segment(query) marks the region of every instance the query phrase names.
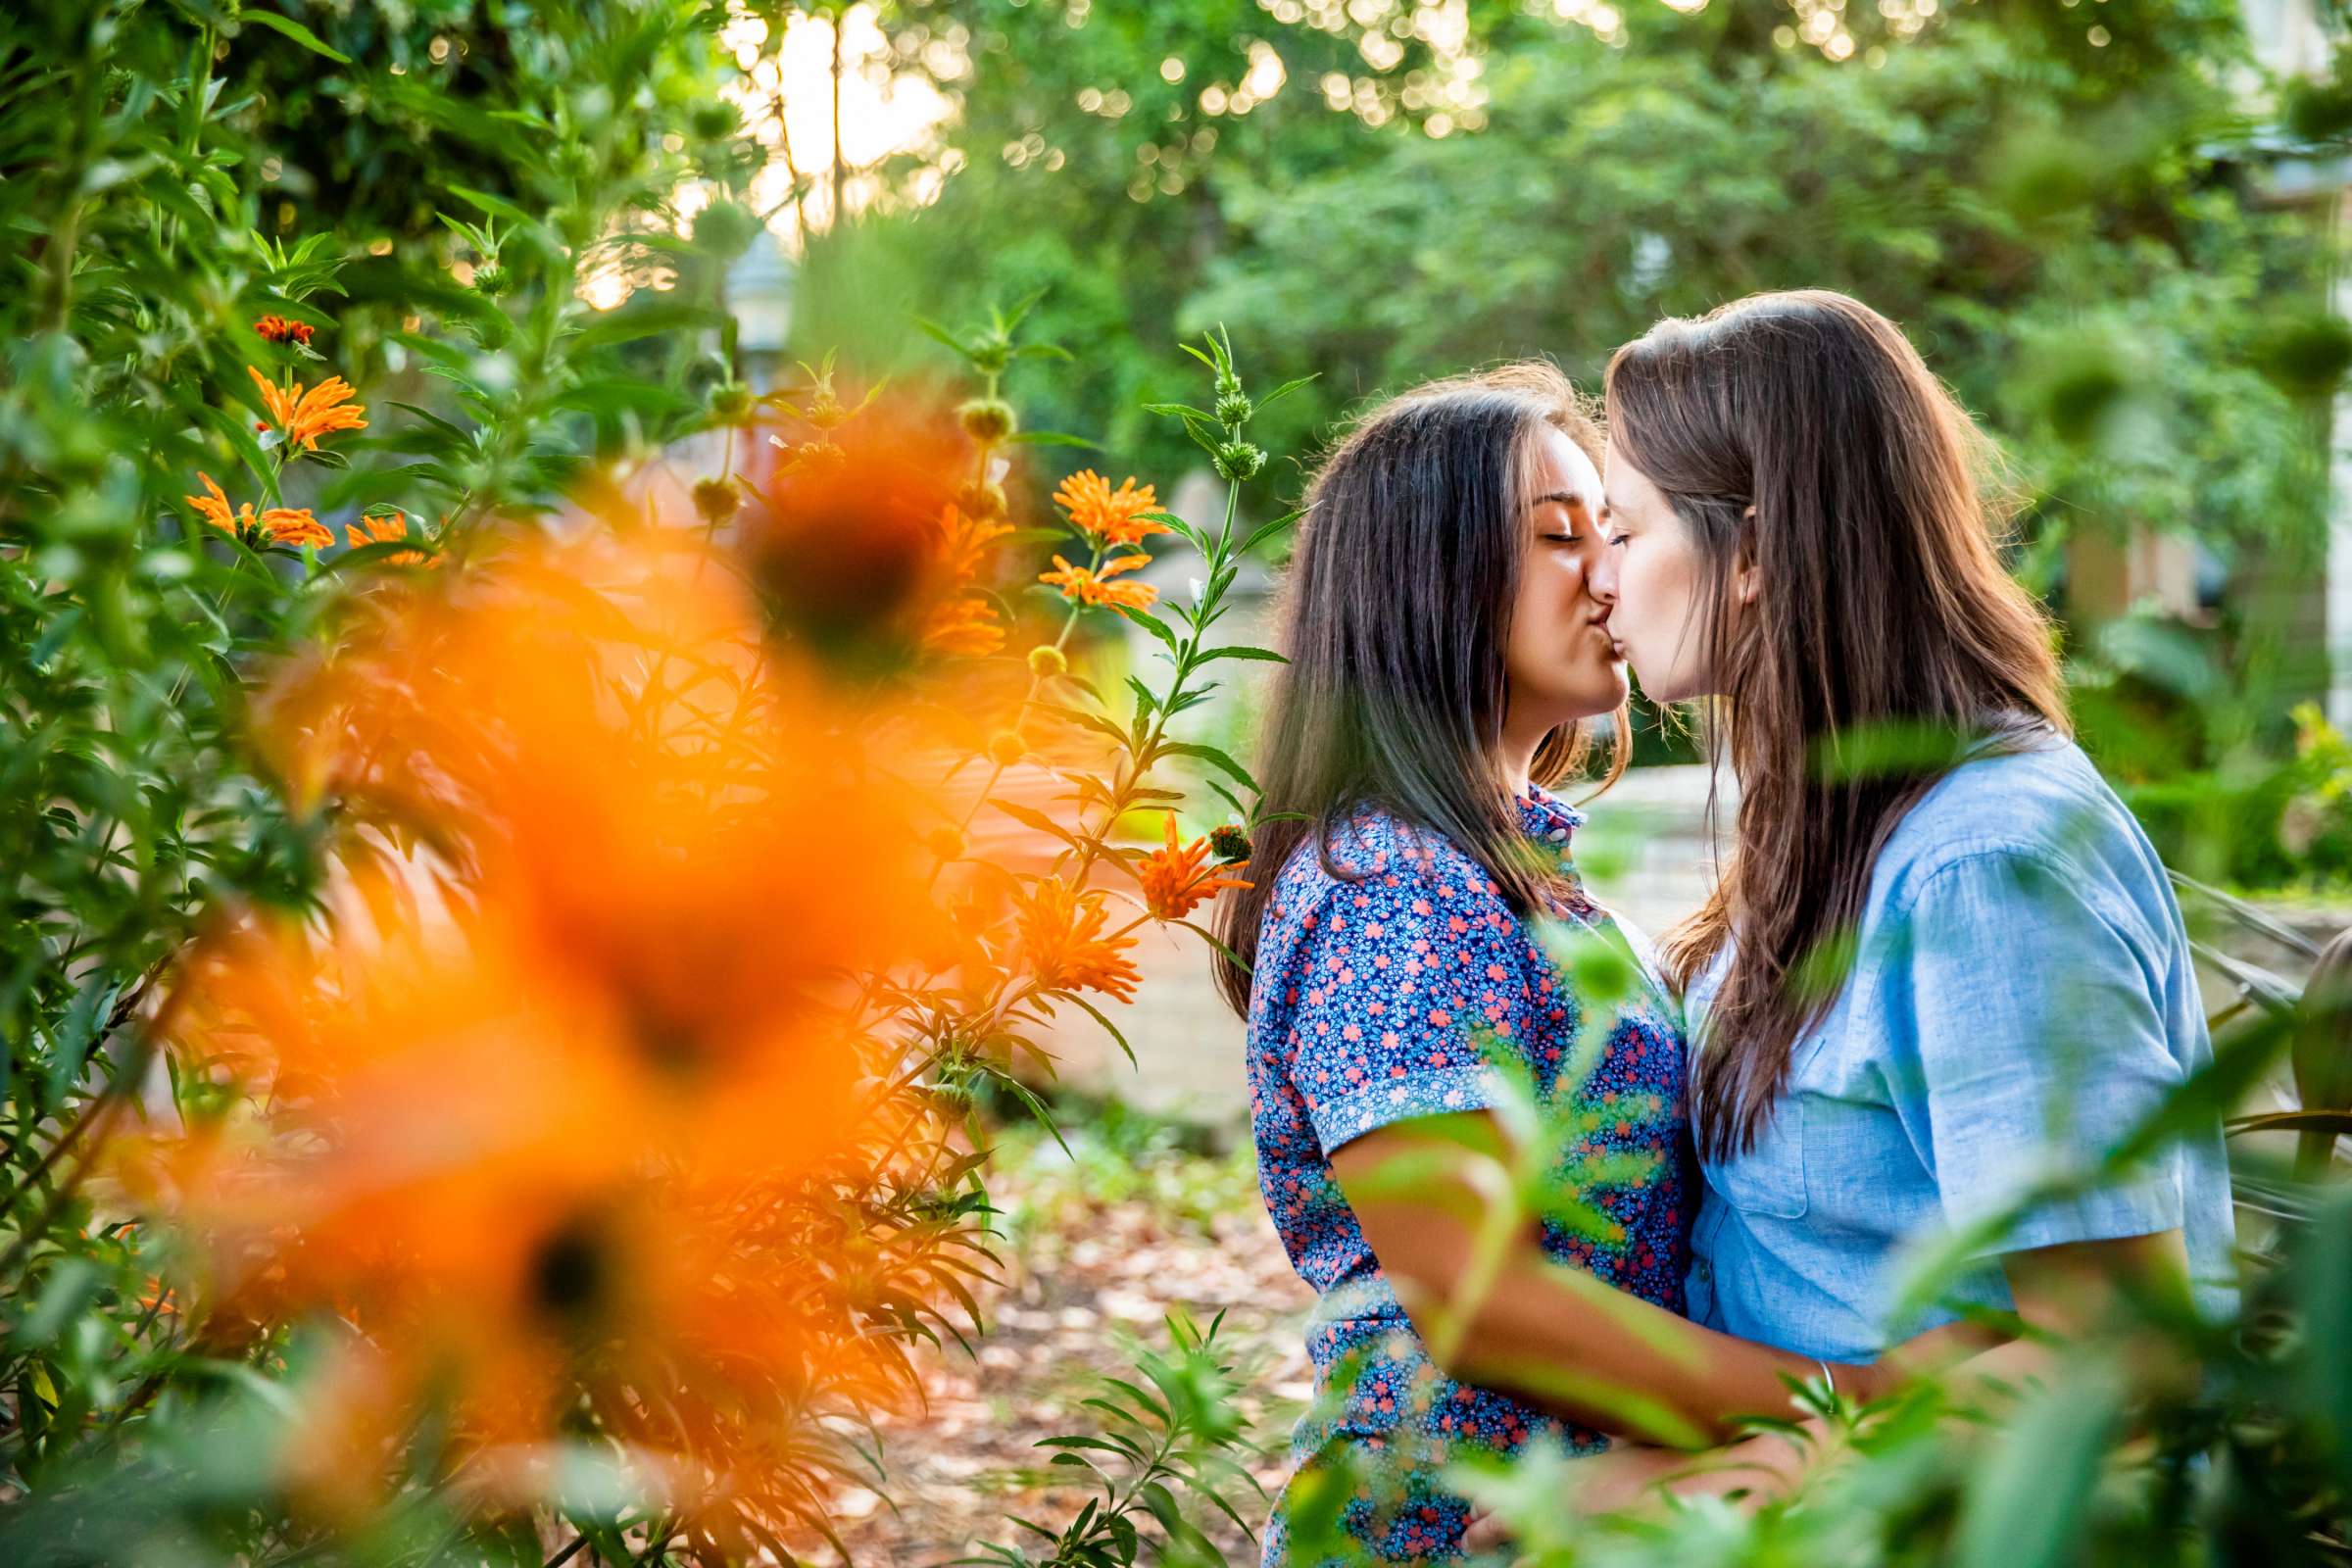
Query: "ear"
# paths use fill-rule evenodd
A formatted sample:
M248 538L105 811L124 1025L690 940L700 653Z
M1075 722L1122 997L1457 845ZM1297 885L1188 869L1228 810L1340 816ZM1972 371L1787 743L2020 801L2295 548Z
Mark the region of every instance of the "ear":
M1760 575L1752 550L1752 529L1742 529L1748 536L1742 543L1735 559L1731 584L1736 601L1743 608L1754 605L1760 591ZM1750 504L1743 513L1743 522L1752 524L1756 517L1756 508Z

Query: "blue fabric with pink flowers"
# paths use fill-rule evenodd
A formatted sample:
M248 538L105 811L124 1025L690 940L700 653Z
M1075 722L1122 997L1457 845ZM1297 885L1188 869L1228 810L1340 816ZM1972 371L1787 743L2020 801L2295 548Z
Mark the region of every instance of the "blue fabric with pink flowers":
M1482 1049L1510 1054L1530 1074L1564 1144L1563 1168L1587 1173L1579 1195L1616 1227L1608 1236L1544 1224L1545 1251L1636 1295L1681 1313L1690 1210L1683 1041L1672 1007L1641 947L1642 983L1605 1021L1589 1072L1563 1080L1585 1019L1576 991L1478 862L1446 841L1369 808L1344 822L1329 847L1334 863L1360 881L1329 874L1310 838L1280 871L1261 926L1247 1053L1261 1194L1296 1270L1319 1295L1307 1331L1317 1397L1293 1436L1294 1475L1265 1534L1265 1563L1289 1564L1294 1523L1333 1510L1358 1560L1405 1563L1457 1558L1468 1506L1437 1481L1444 1463L1474 1448L1506 1453L1541 1436L1581 1451L1605 1446L1599 1433L1557 1421L1507 1395L1453 1383L1435 1368L1382 1273L1329 1169L1331 1150L1400 1119L1492 1107L1503 1085ZM1528 836L1568 868L1569 840L1582 816L1539 789L1517 804ZM1570 897L1547 912L1567 928L1611 938L1611 916L1584 897L1570 867Z

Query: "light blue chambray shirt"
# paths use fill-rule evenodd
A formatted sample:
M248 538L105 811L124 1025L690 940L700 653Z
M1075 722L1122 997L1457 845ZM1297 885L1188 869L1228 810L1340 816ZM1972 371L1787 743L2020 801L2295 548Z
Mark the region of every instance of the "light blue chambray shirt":
M1691 1317L1713 1328L1814 1357L1864 1362L1912 1333L1957 1317L1956 1304L2011 1305L1999 1252L2182 1229L2201 1306L2226 1311L2234 1290L2232 1210L2219 1120L2100 1188L2027 1209L1924 1317L1888 1322L1910 1246L1998 1216L2040 1175L2085 1167L2121 1141L2212 1054L2181 917L2159 858L2140 828L2078 747L2050 733L2033 750L1971 760L1940 780L1899 822L1874 868L1853 969L1828 1014L1797 1042L1783 1101L1751 1152L1706 1164L1687 1295ZM1688 1004L1695 1049L1703 1050L1703 1011L1722 971L1721 959L1693 984Z

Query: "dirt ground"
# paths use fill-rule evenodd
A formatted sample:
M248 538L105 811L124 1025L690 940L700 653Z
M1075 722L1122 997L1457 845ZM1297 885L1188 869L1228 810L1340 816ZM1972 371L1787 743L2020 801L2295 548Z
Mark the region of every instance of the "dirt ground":
M981 1296L988 1331L969 1355L953 1345L928 1358L928 1408L885 1423L883 1455L889 1478L875 1487L846 1487L836 1495L835 1524L858 1568L902 1564L929 1568L972 1555L983 1543L1040 1545L1009 1521L1016 1515L1058 1530L1081 1508L1090 1493L1043 1473L1051 1451L1034 1447L1044 1436L1098 1431L1103 1420L1080 1405L1098 1373L1125 1374L1135 1347L1167 1348L1166 1313L1180 1306L1201 1324L1225 1310L1219 1341L1246 1390L1238 1404L1262 1451L1252 1473L1269 1494L1279 1485L1288 1431L1310 1392L1301 1322L1312 1296L1291 1270L1259 1202L1248 1151L1216 1155L1183 1149L1172 1130L1119 1120L1064 1128L1072 1152L1023 1131L1008 1137L990 1190L1008 1231L1004 1283ZM1256 1545L1214 1514L1210 1537L1235 1564L1256 1562ZM1242 1515L1257 1526L1267 1505L1253 1498L1235 1500Z

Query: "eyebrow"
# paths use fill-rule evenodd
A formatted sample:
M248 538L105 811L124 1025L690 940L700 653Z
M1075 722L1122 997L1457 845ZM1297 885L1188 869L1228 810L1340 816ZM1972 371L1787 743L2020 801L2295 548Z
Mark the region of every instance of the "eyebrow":
M1585 504L1583 495L1576 491L1556 491L1535 497L1530 503L1531 509L1548 504L1557 503L1569 507L1579 507Z

